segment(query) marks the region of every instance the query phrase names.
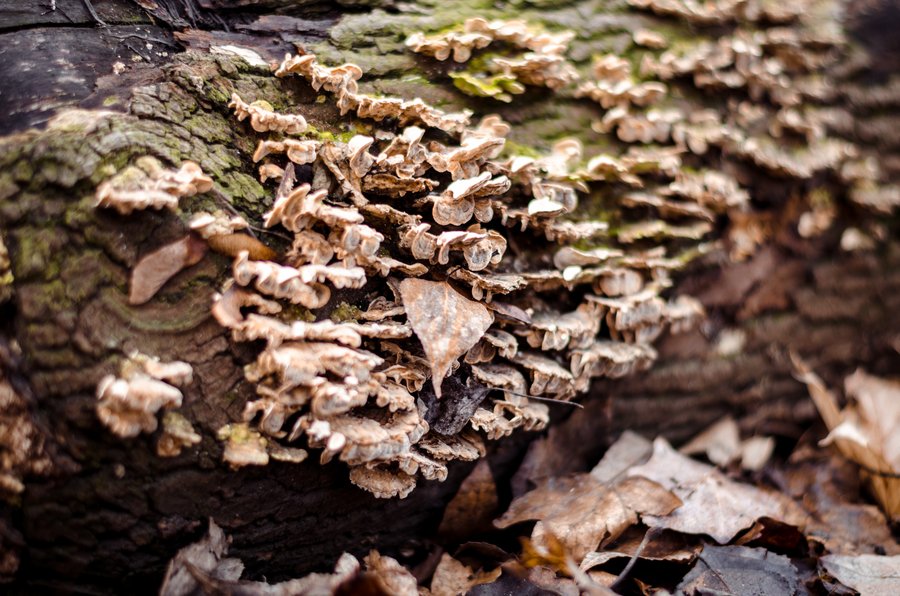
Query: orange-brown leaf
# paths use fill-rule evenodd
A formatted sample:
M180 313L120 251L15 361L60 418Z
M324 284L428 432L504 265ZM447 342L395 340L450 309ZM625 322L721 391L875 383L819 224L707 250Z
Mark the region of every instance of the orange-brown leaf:
M250 260L259 260L270 261L276 259L277 253L257 239L246 234L238 233L214 235L207 239L207 243L212 250L225 255L235 257L242 251L248 251Z

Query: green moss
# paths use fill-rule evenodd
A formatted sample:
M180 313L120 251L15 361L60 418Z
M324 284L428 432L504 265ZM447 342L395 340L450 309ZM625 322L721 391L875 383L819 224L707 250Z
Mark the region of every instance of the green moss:
M28 182L34 178L34 170L30 163L26 160L20 160L12 170L12 174L15 180L22 182Z
M74 258L66 260L64 270L61 276L66 285L66 296L77 304L97 292L98 289L109 282L111 277L107 269L108 262L99 250L88 250Z
M55 258L63 240L57 232L51 229L38 229L25 227L13 232L13 238L17 245L17 249L13 254L13 270L19 278L34 278L48 280L54 279L59 273L59 265Z
M262 186L255 178L240 171L232 171L220 178L219 182L225 193L233 202L241 204L246 207L254 210L258 209L259 203L268 195Z
M38 367L46 369L77 369L83 366L83 360L73 351L69 349L32 349L27 351L30 361Z
M13 196L19 192L20 188L13 180L13 176L7 173L0 173L0 201L2 201Z
M219 115L202 114L198 114L186 119L183 123L184 128L193 135L208 142L227 143L233 138L235 133L234 129L236 123L227 121Z
M313 322L316 318L314 314L308 309L299 305L289 304L291 305L284 306L283 309L279 315L282 320L289 321L296 321Z
M450 73L454 86L465 94L477 97L491 98L508 103L512 101L512 94L521 94L525 92L525 86L518 81L514 76L505 74L485 75L481 73L465 71Z
M329 318L335 322L341 322L348 321L357 322L363 312L357 307L346 302L342 302L330 313Z
M18 281L18 292L22 292L28 299L21 302L21 311L23 316L28 319L48 318L53 315L69 308L70 304L66 296L64 283L57 279L48 283L23 285Z
M205 84L204 87L204 96L215 104L226 104L230 102L230 93L214 85Z
M501 159L504 159L516 156L521 156L534 158L538 158L542 156L542 152L535 148L527 145L521 144L511 140L506 140L503 150L500 156Z

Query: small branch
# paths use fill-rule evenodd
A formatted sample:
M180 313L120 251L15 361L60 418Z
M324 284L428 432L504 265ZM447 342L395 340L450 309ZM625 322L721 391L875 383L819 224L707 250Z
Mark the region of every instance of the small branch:
M89 13L96 23L102 27L108 27L108 24L102 20L94 8L90 0L82 0L85 7ZM51 0L51 5L55 11L55 0Z

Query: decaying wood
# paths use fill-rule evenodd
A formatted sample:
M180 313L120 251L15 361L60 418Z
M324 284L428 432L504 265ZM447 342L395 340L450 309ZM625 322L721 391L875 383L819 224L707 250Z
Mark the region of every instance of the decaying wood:
M234 539L229 553L243 560L254 578L264 573L270 582L328 569L345 549L360 556L375 546L389 555L435 532L445 506L474 464L452 464L446 483L425 482L406 500L377 500L353 487L340 465L278 463L233 471L223 464L216 430L238 419L251 392L241 370L255 356L210 318L209 305L230 262L215 252L177 274L143 307L128 304L129 275L142 258L184 237L185 225L170 211L124 217L93 210L95 186L133 158L150 153L174 164L190 158L216 179L222 194L207 199L206 212L233 206L259 218L271 204L249 160L258 139L226 108L233 94L305 105L305 119L324 130L337 130L338 112L301 81L278 81L263 67L248 65L223 46L250 47L265 60L276 60L301 43L333 66L351 58L366 68L368 90L459 106L466 98L447 88L405 75L414 68L428 76L439 72L433 61L407 52L398 21L415 28L432 12L434 29L460 21L426 2L424 18L316 1L288 11L284 2L230 3L216 1L94 2L104 29L80 0L57 0L55 11L0 1L0 131L11 135L0 139L0 221L14 283L6 283L0 266L0 296L9 291L0 329L4 391L10 386L9 410L38 433L30 465L15 464L14 475L25 484L6 505L0 547L20 559L16 580L23 591L78 586L87 591L154 590L172 553L203 535L210 516ZM790 353L800 355L834 387L859 364L875 375L896 371L900 339L900 245L896 241L896 216L884 215L877 251L842 252L837 228L803 241L793 231L800 213L775 179L758 181L774 205L762 223L764 246L746 261L723 266L701 259L676 279L676 293L697 296L708 312L707 322L692 332L662 337L655 366L640 375L593 383L584 415L597 422L573 447L569 459L591 461L625 428L682 440L729 412L746 428L781 437L796 437L816 416L803 385L794 380ZM189 363L196 380L184 389L184 413L202 437L200 445L173 459L157 458L154 438L145 435L124 441L105 431L95 415L95 388L102 377L117 372L122 355L135 351ZM892 116L879 115L879 108L900 104L896 90L883 75L898 60L890 39L873 26L897 15L877 2L858 3L852 16L881 57L858 77L847 65L848 95L858 118L843 133L876 149L889 180L900 175ZM596 111L574 102L557 107L538 91L533 105L485 106L484 111L499 110L517 131L516 142L534 146L567 134L598 141L589 128ZM595 1L545 7L545 19L579 31L581 59L623 47L623 32L645 25L647 17L606 15ZM506 486L531 437L520 432L493 448L489 456L499 485ZM836 217L863 226L869 215L844 201ZM65 107L82 109L47 121ZM15 570L5 557L0 573Z

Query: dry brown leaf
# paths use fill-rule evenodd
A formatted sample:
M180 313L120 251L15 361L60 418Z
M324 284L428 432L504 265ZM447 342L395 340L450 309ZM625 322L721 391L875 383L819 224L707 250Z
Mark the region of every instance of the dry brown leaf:
M491 527L491 521L497 510L498 506L497 488L487 459L481 459L469 475L463 482L456 494L444 510L444 515L438 531L439 535L451 540L460 539L471 536Z
M455 360L464 354L479 341L493 321L493 314L483 305L465 298L445 282L436 282L407 278L400 283L400 293L409 322L422 344L432 369L432 380L436 396L441 397L441 384Z
M619 439L606 451L601 459L591 471L591 476L604 483L609 484L621 478L631 467L646 462L652 453L653 447L651 442L638 434L631 431L625 431Z
M380 554L373 549L364 559L366 566L366 575L372 578L377 586L381 588L384 594L389 594L395 596L418 596L417 582L414 576L394 559Z
M900 555L900 545L895 541L885 517L877 506L861 503L859 475L857 465L835 452L806 447L795 452L788 463L774 470L782 492L800 502L811 515L804 532L807 540L821 544L827 553L854 554L875 554Z
M704 454L713 463L719 466L725 466L739 455L741 446L740 433L737 423L732 417L726 416L696 436L678 450L682 453L688 455Z
M143 304L150 300L165 283L183 269L193 265L200 261L206 253L206 244L190 235L143 256L132 271L130 286L129 303L133 305Z
M900 556L891 557L872 555L847 556L841 555L828 555L821 558L820 561L825 570L843 584L859 592L861 596L886 596L900 594Z
M845 393L855 399L858 406L857 413L859 421L873 447L879 450L882 457L892 468L895 473L900 472L900 435L897 431L900 426L900 382L873 376L860 369L845 379Z
M761 517L767 517L802 527L805 517L790 499L778 493L767 492L752 486L731 481L714 467L694 461L674 450L665 439L657 438L654 442L653 455L647 463L630 469L627 474L632 477L639 476L655 481L678 496L683 502L682 506L664 517L645 516L643 520L648 526L666 528L690 534L706 534L721 544L725 544L741 531L751 526Z
M598 421L604 421L609 417L608 404L603 400L586 400L584 409L576 409L566 420L550 425L547 435L531 442L527 452L511 482L513 497L521 496L536 486L539 481L549 476L557 476L580 472L588 468L596 460L604 445L604 434L598 432ZM603 482L607 482L613 478L600 477L595 473L593 475ZM647 444L647 456L650 451L650 442L644 440ZM632 465L639 462L631 462L627 465ZM625 435L634 435L626 431Z
M600 544L613 541L639 519L639 515L647 514L661 516L669 514L682 503L679 499L656 482L639 477L627 478L612 486L607 486L587 473L572 476L547 480L536 489L513 501L509 509L494 525L502 529L527 520L538 520L531 537L537 544L544 544L547 535L556 536L576 561L581 561L586 554L596 549Z
M475 573L473 569L458 561L448 554L444 552L434 573L431 583L431 596L456 596L460 594L466 594L474 586L492 582L499 578L501 571L499 567L492 571Z
M698 540L693 540L688 536L673 532L665 531L659 532L644 543L646 532L655 532L639 526L630 528L618 539L601 552L590 552L581 562L580 569L587 570L602 565L612 560L625 558L630 559L636 555L639 559L653 561L662 561L686 564L693 562L702 547Z
M680 452L686 455L705 454L709 461L723 468L735 460L740 460L742 468L753 471L762 469L771 456L775 446L774 441L771 437L752 437L744 441L740 440L740 432L737 422L730 416L726 416L696 436L688 443L680 448Z
M843 410L838 410L837 400L820 379L805 363L795 356L793 360L798 373L797 378L806 384L818 411L830 432L822 444L834 443L843 455L861 466L860 476L864 479L877 502L892 520L900 519L900 452L900 435L896 431L900 421L900 383L878 378L859 371L845 379L845 388L848 395L855 397L855 404L851 404Z

